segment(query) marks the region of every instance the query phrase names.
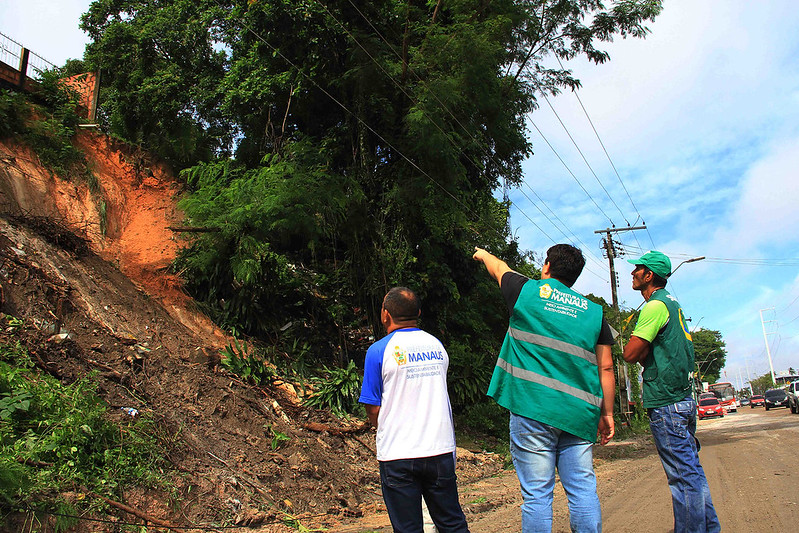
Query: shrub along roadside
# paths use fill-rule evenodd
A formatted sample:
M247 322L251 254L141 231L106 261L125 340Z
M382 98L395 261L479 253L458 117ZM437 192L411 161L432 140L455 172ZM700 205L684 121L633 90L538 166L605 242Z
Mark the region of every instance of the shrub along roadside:
M97 395L93 383L85 379L66 385L35 368L25 349L18 345L0 344L0 505L6 510L33 510L71 515L103 507L92 494L118 500L123 489L134 486L168 489L164 468L164 459L154 434L155 425L146 412L134 417L123 415L118 423L113 422L108 407ZM61 518L55 529L61 529L71 524Z

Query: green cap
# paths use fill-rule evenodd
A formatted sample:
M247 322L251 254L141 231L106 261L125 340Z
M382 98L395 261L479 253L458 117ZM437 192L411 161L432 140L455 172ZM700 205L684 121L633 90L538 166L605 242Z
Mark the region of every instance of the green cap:
M627 259L628 262L634 265L643 265L656 274L664 279L668 278L671 273L671 261L666 255L658 251L648 251L639 258L637 259Z

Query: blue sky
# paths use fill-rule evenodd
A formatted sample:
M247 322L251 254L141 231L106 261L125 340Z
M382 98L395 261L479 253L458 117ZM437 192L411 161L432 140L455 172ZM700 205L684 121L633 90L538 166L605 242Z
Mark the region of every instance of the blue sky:
M706 255L706 260L682 266L668 283L696 327L720 330L728 347L727 378L733 382L764 373L769 370L760 315L762 311L775 371L799 367L799 140L799 14L791 1L748 2L742 0L669 0L646 40L620 39L606 46L612 60L599 66L578 59L565 65L583 82L578 94L615 165L624 187L611 167L574 94L567 92L549 100L600 180L595 179L545 100L531 118L593 199L584 192L531 124L529 133L536 153L524 164L526 185L521 188L549 216L545 216L519 191L511 189L513 229L524 248L543 253L553 242L571 241L588 252L589 268L578 281L577 290L610 298L607 261L603 258L595 230L645 222L650 231L620 233L617 237L630 257L654 247L669 254L675 267L683 259ZM87 38L78 28L80 14L88 8L89 0L6 0L0 3L0 30L55 64L81 57ZM642 298L630 288L630 264L617 260L621 306L637 308Z

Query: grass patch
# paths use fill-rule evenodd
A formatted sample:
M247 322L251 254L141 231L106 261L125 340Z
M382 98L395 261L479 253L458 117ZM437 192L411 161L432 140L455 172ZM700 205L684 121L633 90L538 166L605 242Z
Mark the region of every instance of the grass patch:
M125 488L134 486L168 489L164 468L165 462L155 434L157 428L147 412L135 417L113 416L102 399L97 396L94 384L86 378L67 385L36 369L26 350L18 344L0 344L0 504L7 509L32 510L73 515L103 507L92 494L118 499ZM69 526L62 520L57 529Z

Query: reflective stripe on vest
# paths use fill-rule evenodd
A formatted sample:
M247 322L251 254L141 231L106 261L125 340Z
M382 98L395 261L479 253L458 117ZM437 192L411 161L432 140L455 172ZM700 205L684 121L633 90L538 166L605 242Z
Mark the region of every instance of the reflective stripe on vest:
M513 366L508 362L500 357L498 358L496 366L500 368L512 376L523 380L540 384L546 387L569 395L584 401L596 407L600 407L602 403L602 397L594 395L590 393L568 385L559 381L525 369Z
M550 348L579 357L586 360L597 366L596 354L580 347L563 341L540 335L527 332L514 328L509 328L508 332L511 337L517 340L548 348Z

